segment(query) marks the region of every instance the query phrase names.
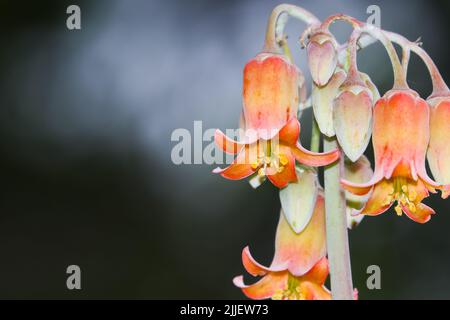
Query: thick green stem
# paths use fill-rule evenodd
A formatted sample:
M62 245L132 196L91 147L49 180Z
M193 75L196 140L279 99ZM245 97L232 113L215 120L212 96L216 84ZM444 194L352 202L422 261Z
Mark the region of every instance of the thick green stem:
M346 205L345 194L340 185L340 178L343 171L344 160L342 157L339 161L325 168L325 197L326 219L327 248L328 254L331 282L332 297L336 300L353 300L353 289L349 248L346 217ZM338 148L338 144L335 138L324 139L324 151L330 151Z

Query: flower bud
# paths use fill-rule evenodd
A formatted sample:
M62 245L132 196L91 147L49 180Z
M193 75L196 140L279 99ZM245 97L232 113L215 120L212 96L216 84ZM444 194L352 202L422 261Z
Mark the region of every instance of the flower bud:
M296 173L298 178L298 182L291 183L286 187L280 190L280 199L285 218L295 233L300 233L308 225L315 207L318 191L318 183L317 174L315 171L301 168L297 168Z
M333 117L335 132L338 140L344 152L350 160L354 162L359 159L366 149L370 140L372 127L373 95L371 91L362 82L358 83L350 83L346 82L341 87L341 91L334 101Z
M325 136L331 137L335 135L333 120L333 103L336 96L338 95L340 86L342 85L346 78L346 73L342 69L338 69L334 74L328 83L328 84L322 87L316 86L313 82L312 96L312 104L314 115L320 130Z
M309 66L313 81L319 86L323 86L328 83L336 68L337 64L337 43L333 36L328 32L321 31L312 35L307 46L307 50Z

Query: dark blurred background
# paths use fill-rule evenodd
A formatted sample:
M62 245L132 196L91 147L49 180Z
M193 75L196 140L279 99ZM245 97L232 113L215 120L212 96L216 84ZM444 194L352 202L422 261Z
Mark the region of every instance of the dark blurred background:
M273 242L280 204L277 191L269 182L254 192L246 181L230 182L212 174L210 165L174 165L171 161L171 134L175 128L185 128L193 132L193 120L203 120L203 128L236 128L241 106L242 71L244 64L262 48L266 22L271 10L280 1L146 1L142 0L50 1L2 1L0 5L1 40L0 59L0 164L2 188L0 206L0 298L243 298L242 293L232 285L231 278L244 272L240 257L242 248L249 244L258 261L269 263L273 253ZM399 219L393 212L365 220L350 235L354 283L363 299L417 299L450 298L450 225L449 204L434 195L427 201L438 213L425 225L416 224L404 216ZM303 6L322 19L335 12L343 12L365 21L367 7L372 4L380 5L382 28L400 33L413 40L421 36L426 49L439 67L445 79L450 79L449 25L450 3L446 1L306 1L290 1ZM382 93L392 86L392 74L387 55L379 44L359 54L359 67L370 74ZM432 91L424 65L413 56L410 72L410 86L426 96ZM296 42L305 25L291 20L287 29L295 59L306 72L305 53ZM82 272L82 291L69 291L66 287L66 267L72 264L80 265ZM380 265L382 272L382 290L366 289L366 267L372 264ZM81 6L81 30L71 31L66 28L66 9L71 3ZM351 31L345 24L332 27L342 42ZM308 147L310 111L306 111L302 139Z

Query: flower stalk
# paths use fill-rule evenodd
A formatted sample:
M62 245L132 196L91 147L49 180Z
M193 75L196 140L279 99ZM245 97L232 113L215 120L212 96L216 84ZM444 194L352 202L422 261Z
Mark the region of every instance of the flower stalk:
M353 300L353 290L349 246L348 241L345 194L340 185L340 178L344 168L344 160L342 157L340 160L326 167L324 176L325 184L325 200L326 222L327 245L331 282L332 299L336 300ZM324 138L324 150L333 150L337 148L338 144L335 138Z
M280 43L284 37L284 29L289 17L293 17L299 20L304 22L308 25L320 24L318 18L308 11L304 9L294 5L284 4L280 4L274 8L270 16L267 27L264 49L263 52L279 53L281 52Z

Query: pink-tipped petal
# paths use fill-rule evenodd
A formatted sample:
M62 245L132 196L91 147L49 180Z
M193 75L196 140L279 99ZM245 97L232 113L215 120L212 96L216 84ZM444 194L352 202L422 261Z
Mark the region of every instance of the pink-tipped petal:
M213 172L219 174L223 177L232 180L239 180L247 177L253 174L256 170L251 165L255 160L257 156L257 146L255 145L250 146L246 145L241 151L231 165L223 169L219 168L214 169Z
M386 180L383 180L376 184L370 197L366 204L360 213L368 215L375 216L385 212L391 207L393 201L387 201L388 197L392 191L392 183Z
M233 280L234 285L240 288L247 297L251 299L259 300L271 298L277 291L284 290L287 286L288 276L289 276L287 272L279 272L277 273L270 273L266 275L261 279L255 283L251 285L245 285L244 281L242 276L235 277Z
M409 207L407 205L403 205L401 206L403 211L408 217L414 221L422 224L427 222L431 219L431 215L435 214L434 210L428 206L422 203L420 203L415 206L415 210L411 211Z
M215 137L215 141L219 148L220 148L225 152L229 154L237 154L243 148L244 144L240 143L229 138L221 131L216 129L214 139Z
M270 272L270 269L260 264L253 258L251 254L248 246L243 249L242 254L242 260L244 267L248 273L254 276L262 276Z
M379 170L375 169L375 171L372 177L369 181L363 183L353 182L346 179L341 179L341 184L344 189L349 192L350 192L355 195L359 196L363 196L369 193L374 185L379 182L383 178L383 174L382 170Z
M294 145L291 149L297 161L298 161L302 164L315 167L328 165L334 162L339 159L340 153L338 149L334 150L324 153L318 153L312 152L306 149L298 142L295 147Z

